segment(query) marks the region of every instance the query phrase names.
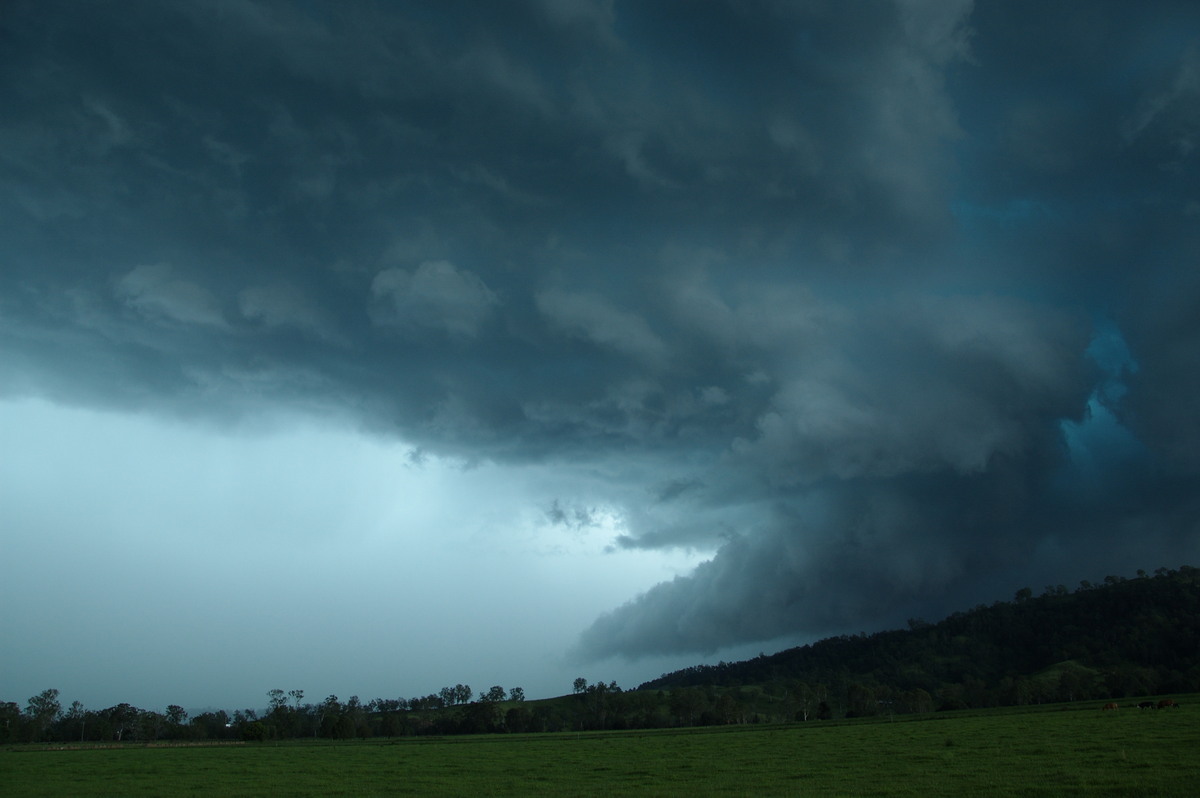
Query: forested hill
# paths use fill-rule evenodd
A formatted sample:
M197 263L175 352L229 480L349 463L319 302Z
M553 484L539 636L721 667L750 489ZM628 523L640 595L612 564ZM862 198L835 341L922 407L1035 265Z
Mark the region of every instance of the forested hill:
M958 612L934 624L911 620L908 629L834 638L741 662L697 666L668 674L640 686L640 690L692 686L736 686L788 681L833 684L857 683L900 691L921 690L969 704L1019 704L1034 701L1200 691L1200 569L1184 565L1178 570L1159 569L1152 577L1139 571L1138 578L1106 577L1101 585L1083 582L1073 593L1060 584L1035 597L1029 588L1019 589L1014 600Z

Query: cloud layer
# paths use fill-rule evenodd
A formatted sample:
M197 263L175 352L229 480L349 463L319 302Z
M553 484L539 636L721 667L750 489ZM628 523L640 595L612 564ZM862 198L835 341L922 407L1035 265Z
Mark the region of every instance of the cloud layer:
M1194 276L1199 243L1200 13L1189 3L1094 3L1069 13L1034 2L709 3L527 2L498 6L448 2L416 14L382 3L318 6L231 0L206 4L133 2L115 20L103 5L13 3L2 25L0 215L10 220L0 245L0 394L180 417L249 418L278 407L351 415L364 430L472 462L548 464L588 475L589 496L562 496L563 508L603 498L623 519L614 547L711 552L706 563L617 607L583 632L577 652L591 658L716 651L732 645L867 628L1006 594L1014 585L1183 562L1200 554L1195 487L1200 475L1200 282Z

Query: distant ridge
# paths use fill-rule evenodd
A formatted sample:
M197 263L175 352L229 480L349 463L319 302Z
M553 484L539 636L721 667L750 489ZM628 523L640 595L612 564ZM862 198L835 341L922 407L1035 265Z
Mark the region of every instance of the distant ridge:
M1051 701L1200 691L1200 569L1182 565L1178 570L1158 569L1152 576L1139 571L1137 578L1107 576L1100 585L1084 581L1072 593L1064 585L1050 586L1038 597L1027 587L1016 592L1015 600L955 613L936 623L909 620L909 629L836 637L745 661L696 666L669 673L639 686L641 690L702 686L728 687L789 682L826 685L846 697L855 687L877 696L922 690L941 708L1037 703Z

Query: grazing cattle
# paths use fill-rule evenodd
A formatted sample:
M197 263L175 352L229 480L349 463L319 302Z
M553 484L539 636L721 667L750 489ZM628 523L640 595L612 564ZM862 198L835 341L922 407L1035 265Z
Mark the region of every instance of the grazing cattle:
M1106 703L1102 708L1102 710L1118 710L1118 704L1114 702Z
M1150 709L1155 708L1155 703L1152 701L1143 701L1137 705L1139 709Z
M1172 699L1163 699L1158 702L1157 707L1159 709L1175 707L1177 706L1176 702Z

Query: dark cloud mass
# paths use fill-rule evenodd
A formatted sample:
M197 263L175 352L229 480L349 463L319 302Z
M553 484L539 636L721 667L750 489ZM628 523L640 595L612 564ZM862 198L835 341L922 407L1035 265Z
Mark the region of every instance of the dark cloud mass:
M624 526L613 547L714 552L695 572L655 586L584 629L576 654L590 659L717 651L732 645L868 629L1007 595L1016 588L1193 561L1200 552L1200 263L1200 7L1193 3L893 2L634 2L551 0L505 3L123 2L17 2L0 14L0 395L189 418L232 419L280 406L353 415L364 430L473 462L558 464L591 473L596 491L537 509L567 534L592 525L595 502L619 509Z

